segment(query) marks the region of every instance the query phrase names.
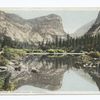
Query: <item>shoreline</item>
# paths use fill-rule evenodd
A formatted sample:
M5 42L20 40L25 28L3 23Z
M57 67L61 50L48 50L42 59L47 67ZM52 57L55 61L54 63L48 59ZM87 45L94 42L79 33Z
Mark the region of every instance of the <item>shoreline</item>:
M63 54L65 55L70 54L76 55L80 54L78 55L82 54L86 54L84 53L25 53L28 54L42 54L40 55L49 54L55 54L53 55L58 54Z

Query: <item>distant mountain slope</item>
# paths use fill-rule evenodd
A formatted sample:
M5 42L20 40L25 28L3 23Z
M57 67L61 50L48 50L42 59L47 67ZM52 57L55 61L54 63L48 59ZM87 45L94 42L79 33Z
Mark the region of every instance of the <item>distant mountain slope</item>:
M99 12L95 22L92 27L88 30L87 34L89 34L93 36L98 35L96 34L100 34L100 12Z
M6 13L2 11L0 11L0 35L4 35L8 36L13 40L19 41L21 42L36 43L39 41L47 40L51 40L50 41L54 39L55 35L64 37L66 34L63 28L62 21L61 17L55 14L51 14L46 16L39 17L34 19L29 19L27 20L20 17L18 15Z
M77 30L76 29L75 33L71 34L71 37L77 38L75 37L80 37L87 33L88 31L92 26L95 22L95 20L92 20L92 21L82 26Z

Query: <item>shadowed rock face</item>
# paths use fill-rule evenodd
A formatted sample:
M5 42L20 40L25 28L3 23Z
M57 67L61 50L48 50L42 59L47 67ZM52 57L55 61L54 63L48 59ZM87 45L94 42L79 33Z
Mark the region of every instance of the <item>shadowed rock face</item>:
M71 34L70 36L74 38L80 37L85 35L86 34L93 36L100 34L100 13L99 11L97 18L86 24L81 27L77 30L76 29L75 33Z
M0 11L0 34L3 34L4 33L3 30L6 29L6 35L10 37L11 37L12 40L18 40L18 41L31 43L32 42L36 43L36 42L45 40L45 41L49 39L49 40L53 40L55 35L59 36L63 36L64 37L66 33L65 33L63 29L62 20L60 16L53 14L52 14L45 16L40 17L33 19L29 19L27 20L20 17L14 14L4 13L6 12Z
M89 30L95 22L95 20L92 20L92 21L82 26L78 29L74 32L76 33L70 34L71 37L75 38L84 36Z
M100 24L100 10L97 17L97 18L95 22L95 24Z
M88 31L87 34L89 34L93 36L100 34L100 12L99 12L95 22L92 26Z

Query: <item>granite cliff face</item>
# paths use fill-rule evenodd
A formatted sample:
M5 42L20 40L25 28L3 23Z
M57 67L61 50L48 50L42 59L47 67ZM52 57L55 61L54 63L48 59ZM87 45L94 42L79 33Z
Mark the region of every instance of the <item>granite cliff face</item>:
M66 34L64 30L63 29L62 20L60 16L53 14L52 14L45 16L40 17L33 19L29 19L27 20L20 17L14 14L4 13L6 12L0 11L0 34L1 34L11 37L12 40L20 41L21 42L36 43L40 41L40 42L44 40L48 40L52 41L54 39L55 35L64 37Z
M40 38L45 40L46 39L52 40L52 38L56 35L60 36L64 36L65 34L64 29L63 31L62 18L61 20L60 16L54 14L50 14L50 15L37 18L28 20L28 22L30 22L32 26L32 28L31 33L35 35L36 33L40 33L38 34L42 37Z

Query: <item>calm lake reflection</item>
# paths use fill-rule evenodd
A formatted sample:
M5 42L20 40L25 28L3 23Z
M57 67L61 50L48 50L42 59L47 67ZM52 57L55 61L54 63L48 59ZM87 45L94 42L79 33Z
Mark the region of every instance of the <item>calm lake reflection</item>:
M14 92L46 92L51 91L49 92L60 91L99 91L100 87L100 74L99 76L100 69L98 64L100 61L99 57L98 59L91 58L93 59L86 58L88 57L84 55L62 55L58 54L60 55L28 55L21 60L18 66L20 67L18 67L13 70L9 70L11 73L10 84L11 82L14 86Z

